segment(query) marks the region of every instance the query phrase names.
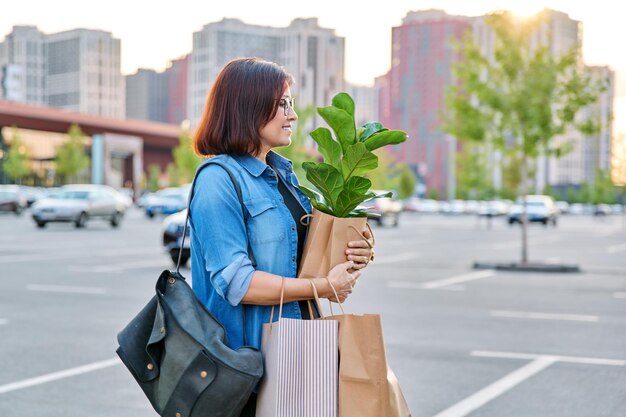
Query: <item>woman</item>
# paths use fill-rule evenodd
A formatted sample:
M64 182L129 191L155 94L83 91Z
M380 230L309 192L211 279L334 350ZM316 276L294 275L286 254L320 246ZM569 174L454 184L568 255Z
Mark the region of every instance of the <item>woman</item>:
M253 58L230 61L218 75L209 94L204 112L194 137L194 146L197 153L225 164L235 176L241 189L246 213L245 220L233 185L226 171L218 165L209 165L199 173L194 190L190 213L193 290L225 328L229 346L234 349L243 345L243 324L242 305L245 304L245 328L248 345L260 348L262 325L269 322L271 306L279 303L282 278L294 278L297 273L306 231L298 220L312 210L307 198L297 187L298 182L292 170L292 163L271 150L276 147L289 145L293 126L298 117L294 110L290 87L294 79L276 64ZM365 240L351 242L346 250L348 261L333 268L326 277L312 278L321 297L343 302L351 293L362 268L369 262L372 252ZM299 303L313 298L312 287L305 279L285 279L283 318L309 318L308 310ZM241 416L253 415L256 398L253 394ZM248 255L248 242L256 261L255 267ZM339 300L335 300L329 282L336 288Z

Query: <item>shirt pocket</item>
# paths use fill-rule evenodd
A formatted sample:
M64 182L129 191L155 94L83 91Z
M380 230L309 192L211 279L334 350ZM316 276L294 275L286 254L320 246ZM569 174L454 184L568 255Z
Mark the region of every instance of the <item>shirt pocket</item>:
M245 201L244 204L250 216L247 223L248 237L252 243L268 243L283 240L285 236L284 223L277 206L276 202L268 198L256 198Z

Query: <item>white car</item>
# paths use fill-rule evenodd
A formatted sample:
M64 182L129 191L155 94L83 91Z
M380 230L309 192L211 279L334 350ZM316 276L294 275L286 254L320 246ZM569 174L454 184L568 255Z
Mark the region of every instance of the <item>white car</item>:
M528 222L537 222L542 223L545 227L549 223L556 227L557 223L557 219L559 212L552 197L544 195L526 195L526 209ZM523 197L520 197L510 211L508 217L508 223L511 225L515 223L521 223L521 220L523 208Z
M127 208L123 198L118 191L111 187L103 185L83 184L79 185L67 185L57 189L46 197L35 202L31 209L32 217L39 228L44 228L48 222L73 222L76 228L81 228L85 226L87 221L95 218L107 220L113 228L118 226Z

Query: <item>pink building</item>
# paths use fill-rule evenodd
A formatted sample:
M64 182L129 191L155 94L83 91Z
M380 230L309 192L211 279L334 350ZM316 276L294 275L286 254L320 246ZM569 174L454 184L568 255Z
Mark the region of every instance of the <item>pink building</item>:
M173 124L180 124L183 120L187 119L187 93L188 89L187 82L189 55L183 57L172 61L170 67L165 71L168 102L166 114L166 122Z
M398 159L409 164L428 189L437 189L440 197L446 197L447 188L450 145L441 129L442 115L445 104L445 89L452 81L451 65L460 58L452 46L452 39L460 40L465 32L472 29L471 18L449 15L439 10L428 10L408 13L401 26L392 28L392 64L389 72L377 80L377 84L380 88L380 102L379 107L381 122L388 128L406 130L410 138L400 146L395 147L394 151Z

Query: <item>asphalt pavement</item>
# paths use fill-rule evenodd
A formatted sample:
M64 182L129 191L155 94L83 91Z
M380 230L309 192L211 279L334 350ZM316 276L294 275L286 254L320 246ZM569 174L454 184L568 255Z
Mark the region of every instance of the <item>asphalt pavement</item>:
M375 261L367 268L345 307L348 312L382 314L388 360L402 387L414 417L626 417L626 230L620 217L562 216L557 227L530 226L530 260L579 264L583 272L570 274L509 272L470 269L473 261L519 261L520 227L510 227L500 218L490 224L473 216L402 215L399 227L374 227L377 241ZM160 246L160 219L147 219L138 209L132 209L117 230L102 222L89 223L85 229L76 229L70 224L52 224L38 230L26 211L21 217L0 213L0 417L152 417L157 416L124 366L117 360L115 335L153 295L155 280L161 271L173 265Z

